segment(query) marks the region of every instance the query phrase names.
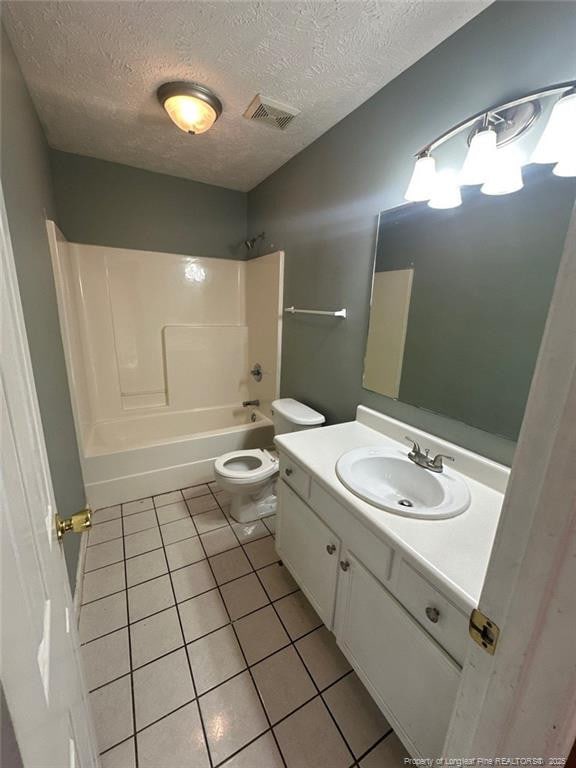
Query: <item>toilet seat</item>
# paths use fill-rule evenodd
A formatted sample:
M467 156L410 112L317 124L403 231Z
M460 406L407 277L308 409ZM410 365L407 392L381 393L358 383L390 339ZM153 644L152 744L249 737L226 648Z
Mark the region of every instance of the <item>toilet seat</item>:
M271 457L269 453L261 449L242 450L226 453L216 459L214 467L217 474L221 477L230 480L239 485L252 483L265 480L273 476L278 470L278 461Z

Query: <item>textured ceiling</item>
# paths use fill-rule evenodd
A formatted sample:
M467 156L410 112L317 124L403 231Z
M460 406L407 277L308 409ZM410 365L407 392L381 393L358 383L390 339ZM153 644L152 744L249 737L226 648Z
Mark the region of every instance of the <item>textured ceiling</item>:
M51 147L241 190L253 187L482 10L491 0L458 1L412 0L385 3L378 0L265 1L183 2L127 1L3 2L3 18ZM168 119L154 96L158 85L169 80L193 80L210 86L222 100L225 113L207 134L191 137L178 130ZM241 115L257 92L295 106L302 111L285 132L246 121Z

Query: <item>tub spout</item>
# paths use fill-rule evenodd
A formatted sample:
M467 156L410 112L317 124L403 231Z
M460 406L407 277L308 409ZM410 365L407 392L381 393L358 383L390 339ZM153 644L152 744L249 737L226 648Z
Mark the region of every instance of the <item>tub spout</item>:
M256 400L247 400L242 402L242 407L248 407L252 406L259 407L260 403L259 399L254 399Z

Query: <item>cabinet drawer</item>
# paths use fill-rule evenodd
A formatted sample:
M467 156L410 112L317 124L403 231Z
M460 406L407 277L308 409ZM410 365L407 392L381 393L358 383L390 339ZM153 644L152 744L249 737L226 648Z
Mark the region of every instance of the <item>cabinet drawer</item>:
M408 563L402 559L399 569L396 595L399 600L426 630L458 663L462 665L465 653L468 636L468 617L463 613L445 597Z
M338 534L341 540L345 541L347 548L361 556L362 562L380 581L386 582L390 579L394 554L393 549L352 516L350 512L341 505L314 480L312 480L310 490L310 506L318 516Z
M300 497L307 500L310 494L310 477L300 466L284 455L281 455L280 462L280 476L289 486L293 488Z

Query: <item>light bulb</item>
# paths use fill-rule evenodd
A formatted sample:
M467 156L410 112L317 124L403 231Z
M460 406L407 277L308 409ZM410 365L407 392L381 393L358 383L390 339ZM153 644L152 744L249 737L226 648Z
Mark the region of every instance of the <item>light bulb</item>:
M538 163L552 163L561 162L572 152L576 134L576 92L571 92L557 100L553 108L549 120L531 157L531 162Z
M435 159L430 155L424 155L419 157L416 161L411 179L408 187L404 196L406 200L415 202L429 200L432 194L435 184L436 175L435 164Z
M481 188L481 192L487 195L499 195L510 194L523 188L522 168L523 156L516 147L506 147L497 150L494 162L490 174Z
M476 133L471 140L470 144L460 175L460 183L464 185L472 185L481 184L485 181L489 174L497 151L497 139L496 132L492 129L486 128Z
M166 111L174 123L182 130L188 133L195 134L200 134L206 132L213 124L217 118L217 114L213 107L200 99L190 95L175 95L166 99L163 105Z
M451 170L445 170L436 175L436 182L434 190L428 206L435 209L448 209L460 206L462 202L457 172Z

